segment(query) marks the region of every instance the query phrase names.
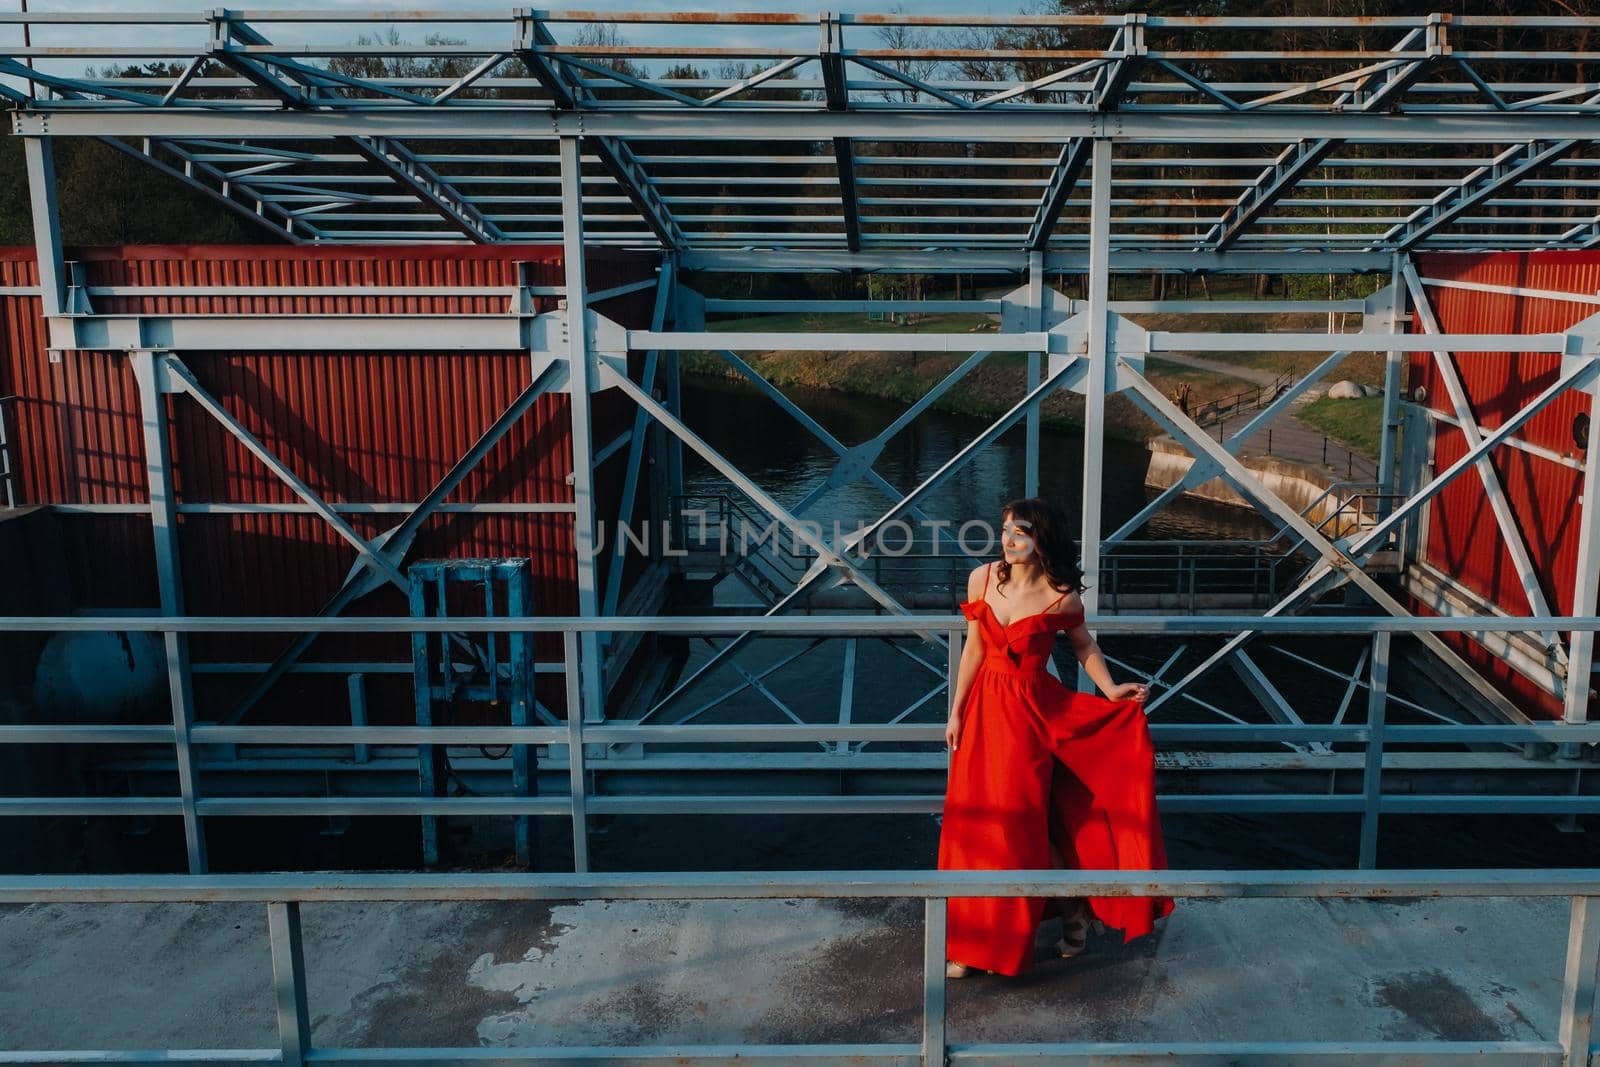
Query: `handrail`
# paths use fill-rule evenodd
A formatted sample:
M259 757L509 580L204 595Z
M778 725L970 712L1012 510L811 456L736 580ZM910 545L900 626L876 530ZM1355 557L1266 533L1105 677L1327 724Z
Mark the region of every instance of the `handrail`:
M658 743L880 740L939 743L939 726L909 723L715 727L587 723L582 713L580 631L646 630L659 632L897 635L933 631L950 634L952 668L967 621L960 615L563 618L420 618L0 617L0 632L100 631L241 632L561 632L567 716L565 724L532 727L302 726L225 726L194 721L181 672L168 672L174 692L171 726L49 724L0 726L0 744L149 742L174 745L180 763L192 765L197 745L290 744L415 744L420 759L444 744L566 745L566 790L538 796L526 781L515 795L444 797L429 795L361 796L219 796L201 791L194 776L180 774L177 796L0 796L0 815L182 815L192 872L205 870L203 817L213 815L433 815L453 813L562 816L572 820L575 870L586 870L589 813L797 812L827 810L842 813L935 810L936 795L590 795L588 747L598 743ZM1600 630L1600 618L1430 617L1123 617L1094 619L1099 630L1146 633L1352 633L1373 637L1366 725L1214 726L1156 724L1151 732L1164 740L1180 736L1279 743L1317 738L1359 744L1366 750L1360 792L1287 793L1161 798L1191 810L1317 810L1361 814L1361 866L1375 864L1378 820L1386 812L1489 810L1558 813L1600 812L1600 796L1590 794L1450 796L1384 794L1381 785L1385 744L1541 741L1576 744L1600 741L1600 724L1388 726L1385 717L1390 646L1396 633L1451 631ZM948 672L919 704L950 686Z
M203 633L359 632L364 633L461 632L470 633L658 632L667 630L717 634L755 632L824 635L886 635L926 630L965 631L966 619L960 614L910 613L894 617L841 613L797 616L571 616L414 618L407 616L142 616L136 615L0 616L0 632L60 632L105 631ZM1092 626L1100 632L1190 634L1352 634L1446 632L1480 633L1555 630L1600 632L1600 616L1395 616L1119 615L1092 618Z
M260 874L209 876L0 877L0 904L266 903L279 1040L275 1049L207 1049L203 1058L267 1058L291 1066L344 1058L346 1050L314 1047L300 908L305 903L574 900L646 900L894 898L923 900L922 1024L919 1042L895 1044L844 1042L799 1046L744 1043L712 1046L471 1049L471 1055L491 1054L495 1062L533 1062L555 1055L596 1060L730 1062L791 1056L810 1064L881 1063L939 1065L951 1057L1071 1057L1087 1062L1124 1053L1143 1059L1207 1056L1291 1064L1392 1062L1400 1055L1409 1063L1502 1062L1588 1063L1591 1057L1600 947L1600 869L1515 870L1330 871L943 871L687 872L589 875L497 874ZM1557 1039L1536 1041L1216 1042L1102 1042L951 1045L947 1039L945 956L948 899L978 896L1052 896L1351 899L1521 897L1571 899ZM67 1052L1 1051L0 1059L25 1062L81 1063L200 1058L198 1050L78 1050ZM384 1053L402 1061L458 1062L468 1049L360 1049L363 1059Z

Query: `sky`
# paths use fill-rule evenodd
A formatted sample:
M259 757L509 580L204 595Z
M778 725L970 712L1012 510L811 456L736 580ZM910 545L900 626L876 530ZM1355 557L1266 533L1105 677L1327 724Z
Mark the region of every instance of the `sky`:
M948 15L1005 15L1038 6L1039 0L823 0L811 3L783 0L575 0L571 9L601 11L715 11L815 13L823 10L850 13L902 11L909 14ZM27 0L30 12L207 12L220 5L215 0ZM360 12L392 10L402 5L382 0L270 0L240 4L235 9L306 9ZM707 27L629 26L626 33L631 43L680 43L691 38L710 42ZM421 0L413 7L428 11L505 12L508 26L513 8L527 5L527 0L503 0L502 4L484 0ZM776 31L724 26L715 28L716 43L728 45L772 41ZM146 29L151 43L203 40L203 28L168 27ZM35 43L79 44L68 27L38 28ZM6 42L20 44L20 29L15 26L0 27ZM0 0L0 12L18 11L22 0ZM451 28L453 36L467 36L473 28L461 26ZM306 26L283 29L298 34L315 32ZM563 9L564 5L551 3L542 6L554 11ZM815 31L799 31L809 43ZM477 32L489 32L489 27L477 27ZM348 33L348 25L337 28Z
M934 15L1004 15L1037 8L1047 0L812 0L572 0L571 9L593 11L715 11L813 13L825 10L843 13L897 12ZM432 12L505 13L504 23L408 25L402 20L330 24L256 24L275 43L345 43L362 34L384 33L393 25L407 41L419 41L431 32L501 49L510 43L511 12L529 0L419 0L411 7ZM628 44L682 47L691 43L725 47L756 46L815 50L817 30L813 27L625 25L620 28ZM199 20L191 25L123 27L73 25L35 26L33 45L84 47L105 44L126 48L133 44L195 52L204 48L207 28ZM28 0L29 13L64 13L161 12L203 14L219 6L219 0ZM234 0L233 9L348 11L353 14L388 11L404 6L394 0ZM82 74L89 65L109 65L112 60L83 57L39 60L40 69L68 75ZM0 23L0 55L23 42L20 25ZM868 47L879 44L874 29L846 30L846 42ZM22 0L0 0L0 15L19 12ZM558 40L569 40L576 26L554 28ZM563 10L558 3L548 3L547 10ZM763 61L753 58L749 64L760 67Z

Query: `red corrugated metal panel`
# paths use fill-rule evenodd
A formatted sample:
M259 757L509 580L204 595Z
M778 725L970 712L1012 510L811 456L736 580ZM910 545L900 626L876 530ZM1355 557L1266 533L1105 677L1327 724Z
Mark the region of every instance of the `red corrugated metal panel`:
M1517 449L1498 449L1492 460L1548 602L1558 613L1571 613L1576 565L1579 512L1574 506L1581 479L1579 472ZM1424 556L1433 566L1483 597L1516 614L1528 614L1527 600L1513 561L1498 528L1481 481L1476 472L1468 470L1443 489L1433 501ZM1436 469L1443 470L1466 453L1465 439L1458 429L1441 424L1436 434Z
M1422 255L1417 259L1418 274L1428 278L1593 295L1600 291L1600 252L1568 252ZM1461 289L1430 287L1426 290L1442 328L1447 332L1529 334L1558 332L1600 311L1594 304ZM1559 376L1560 356L1553 353L1464 353L1455 359L1457 371L1480 426L1497 427ZM1571 393L1559 398L1519 431L1520 438L1564 454L1573 453L1572 418L1589 406L1582 395ZM1437 378L1430 353L1412 353L1407 387L1426 386L1429 406L1451 412L1449 400ZM1421 332L1420 320L1412 328Z
M527 383L528 357L519 353L185 354L199 381L303 480L331 503L391 503L419 501ZM133 313L504 313L523 263L533 285L562 284L561 248L548 246L316 248L248 247L148 247L73 251L93 286L322 286L505 287L505 296L122 296L97 300L98 310ZM61 364L48 363L37 297L0 296L0 393L20 396L7 412L19 468L18 496L28 503L144 503L146 494L136 393L126 359L111 353L70 353ZM353 549L314 515L185 514L178 524L189 611L198 614L313 614L340 585L356 556ZM535 560L534 602L541 615L576 611L575 564L569 515L443 515L431 519L419 535L411 557L528 556ZM570 422L567 398L551 395L539 402L454 493L451 500L489 503L570 502ZM209 416L181 396L169 399L178 500L183 503L290 503L294 494ZM63 516L77 603L95 608L155 605L149 521L141 516ZM587 266L592 291L649 278L656 265L652 256L596 250ZM594 404L595 446L602 446L631 424L631 405L604 394ZM0 286L36 285L33 249L0 249ZM630 327L646 326L653 293L647 289L606 303L602 311ZM196 654L270 655L279 640L198 644ZM355 531L368 538L401 521L400 515L347 516ZM599 513L610 522L621 478L608 470L598 482ZM367 599L366 611L404 614L404 600L385 591ZM354 646L329 641L328 650L343 655Z
M1501 447L1491 457L1545 595L1554 611L1565 614L1572 611L1577 549L1579 471L1512 447ZM1443 573L1512 614L1528 613L1527 599L1477 473L1469 469L1430 502L1424 558ZM1546 253L1434 254L1417 257L1417 271L1423 278L1591 295L1600 290L1600 252L1550 252ZM1433 286L1427 289L1439 325L1446 333L1558 333L1600 310L1596 305L1549 298ZM1453 361L1478 423L1488 430L1499 426L1559 376L1560 355L1500 352L1461 354ZM1587 394L1568 391L1517 432L1520 439L1581 461L1573 435L1573 417L1591 407ZM1511 670L1468 637L1451 640L1471 663L1531 712L1560 715L1560 702ZM1426 387L1426 406L1454 415L1431 353L1411 353L1406 388ZM1435 470L1443 470L1467 452L1461 431L1439 423L1435 437Z
M1562 701L1533 682L1490 651L1475 639L1465 634L1445 632L1438 635L1443 642L1459 654L1481 675L1492 683L1532 718L1559 719L1563 712ZM1426 604L1408 595L1408 606L1412 613L1421 616L1429 616L1437 614Z

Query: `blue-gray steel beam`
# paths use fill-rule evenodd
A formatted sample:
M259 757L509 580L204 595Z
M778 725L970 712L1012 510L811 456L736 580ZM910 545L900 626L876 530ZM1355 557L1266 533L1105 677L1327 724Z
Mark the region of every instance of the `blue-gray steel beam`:
M1028 267L1027 253L1019 250L963 249L956 255L947 250L910 250L872 249L857 253L834 249L800 250L777 248L768 250L728 249L690 249L679 253L681 270L750 273L819 273L856 271L882 273L1023 273ZM1230 273L1305 273L1305 252L1259 252L1236 250L1222 253L1187 250L1116 250L1111 253L1110 268L1114 273L1185 272ZM1389 253L1318 250L1318 264L1324 271L1341 274L1388 272L1393 260ZM1052 250L1045 253L1046 274L1079 274L1087 271L1087 251Z
M1093 141L1088 138L1079 138L1064 146L1057 161L1048 187L1031 224L1025 245L1030 250L1043 250L1048 246L1050 238L1066 201L1073 191L1091 157Z
M268 905L268 921L281 1057L280 1062L287 1067L302 1067L312 1048L312 1034L307 997L306 974L300 918L300 901L272 901Z
M1048 186L1030 225L1024 246L1031 251L1041 251L1046 248L1062 211L1092 154L1092 147L1087 138L1080 137L1064 145L1057 160ZM1096 73L1090 100L1098 112L1116 111L1138 65L1147 51L1144 38L1146 15L1130 14L1111 45L1112 49L1121 49L1121 57Z
M1085 340L1088 369L1085 396L1085 419L1082 485L1080 548L1083 572L1094 577L1100 574L1105 418L1106 397L1115 383L1115 369L1112 362L1109 299L1109 257L1111 238L1110 200L1113 147L1110 141L1098 138L1092 142L1092 183L1090 213L1091 242L1086 292L1088 299L1088 326ZM1098 583L1092 581L1082 594L1083 609L1092 620L1098 615ZM1092 684L1080 663L1077 684L1080 689Z
M505 232L430 167L420 161L410 149L393 138L354 137L349 139L358 152L385 172L399 185L414 195L474 241L481 244L507 240Z
M1398 477L1398 459L1402 378L1405 355L1392 350L1385 358L1384 399L1380 427L1380 453L1378 463L1379 498L1376 511L1381 520L1392 508ZM1390 284L1371 298L1369 307L1364 309L1362 332L1370 332L1374 316L1380 320L1377 324L1396 334L1404 333L1408 322L1406 290L1403 285L1403 269L1409 258L1404 253L1396 253Z
M824 99L828 110L832 112L849 111L849 94L843 54L842 25L837 18L825 14L820 20L822 37L819 54L824 86ZM835 137L831 141L843 215L847 248L854 253L861 249L860 210L856 184L853 143L846 137Z
M1350 350L1333 352L1322 362L1288 388L1223 442L1223 447L1232 454L1237 454L1247 441L1292 405L1298 396L1319 381L1350 355ZM1127 539L1187 489L1202 483L1217 473L1217 468L1203 457L1197 457L1177 483L1162 492L1122 526L1103 540L1105 545L1114 545Z
M1203 453L1220 468L1231 483L1264 512L1295 533L1302 543L1320 557L1320 567L1357 586L1376 604L1397 617L1409 614L1404 605L1361 569L1362 551L1332 543L1286 502L1266 488L1257 476L1220 445L1213 441L1150 382L1119 358L1120 380L1142 399L1147 411L1153 408L1159 422L1198 457ZM1513 721L1526 717L1436 634L1421 635L1420 642ZM1231 640L1178 683L1147 705L1152 712L1216 663L1241 647L1245 640ZM1271 609L1276 613L1297 601L1293 594ZM1363 546L1379 543L1369 534Z
M585 699L583 675L598 675L599 665L582 660L580 638L594 635L568 632L563 635L563 663L566 677L565 686L569 780L569 799L575 872L581 874L589 870L586 799L588 791L583 733L585 719L592 713L584 704Z
M1571 611L1580 614L1594 614L1600 604L1600 376L1589 388L1589 419L1580 502L1581 512ZM1590 703L1594 699L1595 635L1593 631L1573 631L1571 638L1565 686L1563 718L1570 724L1588 721Z
M1367 712L1368 735L1364 757L1363 780L1363 813L1359 842L1359 866L1364 869L1376 868L1379 821L1382 804L1382 778L1388 680L1392 647L1392 634L1385 632L1374 634L1372 650Z
M1211 247L1225 251L1267 210L1298 186L1305 175L1320 166L1327 156L1344 142L1334 138L1321 138L1313 141L1299 140L1285 149L1270 168L1263 172L1224 214L1215 231L1218 235ZM1398 109L1408 89L1447 52L1446 23L1438 16L1430 16L1427 32L1428 59L1415 61L1388 72L1385 83L1369 97L1357 104L1360 111L1375 112ZM1396 48L1403 51L1417 31L1413 31ZM1339 103L1355 98L1356 92L1341 93Z
M925 902L924 917L922 1067L942 1067L947 1062L946 1035L946 998L947 900L929 897Z
M1031 251L1029 255L1027 315L1027 326L1030 331L1041 332L1045 329L1044 309L1046 282L1042 251ZM1024 497L1038 496L1039 476L1039 444L1041 420L1040 408L1036 407L1029 411L1025 423L1024 482ZM1028 351L1025 383L1028 390L1035 388L1040 380L1042 354L1038 350Z
M129 355L139 398L158 592L162 613L182 614L185 610L170 450L170 433L160 357L148 352L137 352ZM189 873L202 875L208 866L204 827L198 812L199 783L191 734L196 718L188 638L185 633L163 633L181 808Z
M735 634L754 632L804 636L827 635L900 636L929 626L944 631L967 627L963 616L924 614L894 617L845 614L784 617L711 615L705 616L539 616L516 620L500 617L413 618L406 616L320 618L313 616L0 616L0 632L38 633L120 631L154 633L296 633L307 630L329 633L560 633L570 630ZM1221 615L1189 616L1125 614L1104 616L1096 625L1108 632L1139 634L1360 634L1384 631L1400 634L1469 632L1501 633L1554 628L1600 630L1600 616L1349 616ZM1566 375L1532 402L1540 410L1569 387L1588 388L1600 369L1585 365ZM1474 461L1475 455L1458 461L1423 488L1424 502ZM614 740L631 727L597 727L594 734ZM1485 445L1497 448L1513 431L1499 427ZM1068 370L1047 384L1067 386L1082 379ZM1524 409L1513 417L1525 423L1538 412ZM1387 531L1407 516L1395 516L1385 521ZM1558 731L1575 729L1559 723L1546 728ZM1493 737L1492 727L1471 727ZM399 674L411 669L403 663Z
M1595 894L1574 895L1569 912L1568 941L1560 1010L1559 1035L1564 1067L1589 1067L1592 1061L1597 989L1600 989L1600 902Z
M783 872L699 871L651 873L416 873L412 872L268 873L185 875L0 875L0 904L190 903L323 903L497 901L793 899L811 897L842 899L895 897L939 899L993 896L1061 896L1327 899L1352 897L1399 898L1472 898L1600 896L1600 876L1594 868L1501 869L1313 870L1174 870L1140 871L1066 869L1049 871L919 870L860 870Z
M1385 543L1390 533L1403 521L1421 508L1468 467L1497 447L1559 396L1571 388L1586 388L1600 376L1600 361L1589 359L1564 369L1559 378L1457 460L1414 493L1406 501L1350 545L1347 551L1351 558L1362 559L1378 545ZM1264 615L1262 619L1278 619L1319 590L1334 569L1325 559L1313 567L1300 584ZM1188 674L1178 685L1186 684L1209 670L1247 640L1249 635L1242 633L1232 638ZM1529 620L1524 623L1537 629L1570 628L1558 619ZM1475 689L1505 709L1504 697L1485 683ZM1170 691L1149 702L1151 712L1168 698ZM1458 659L1452 652L1446 662Z
M1540 583L1538 572L1493 463L1486 455L1475 466L1498 527L1502 543L1516 570L1531 615L1549 615L1549 605ZM1435 373L1444 386L1466 444L1470 448L1480 443L1482 436L1464 386L1456 370L1451 351L1418 341L1432 357ZM1442 331L1426 292L1407 257L1400 264L1401 274L1425 334L1438 336ZM1541 636L1552 655L1561 647L1558 632L1548 631Z
M582 171L580 137L561 137L559 151L562 204L563 261L566 317L565 355L568 368L570 403L571 478L574 522L573 535L578 613L583 616L599 616L599 606L592 396L601 380L593 351L586 270L587 256L583 233ZM577 660L581 665L581 714L596 723L605 719L604 662L598 632L581 633Z
M623 524L632 525L639 483L650 439L647 435L650 421L647 414L640 409L635 415L629 434L629 453L617 515L619 536L614 541L604 595L601 602L601 614L614 615L619 600L624 563L625 541L620 534ZM655 281L656 291L651 320L652 330L663 330L674 297L675 265L671 257L663 257ZM645 352L641 383L645 390L654 391L661 354L653 349ZM652 515L650 521L658 521L663 517Z
M407 581L390 560L354 531L347 521L291 470L214 397L203 388L191 370L177 356L167 355L160 359L160 370L172 379L175 388L188 395L228 432L242 443L263 465L315 511L348 543L355 548L361 559L402 590L407 588Z
M373 550L399 567L424 522L507 433L531 409L538 398L567 380L567 369L564 363L549 363L479 437L472 447L450 469L399 525L372 539ZM309 632L299 636L272 663L242 699L222 718L225 723L237 723L289 671L316 639L317 633ZM340 587L319 612L319 617L335 616L391 578L366 565L362 556Z
M667 249L677 249L687 245L687 239L628 144L603 132L590 133L590 142L601 163L617 182L651 230ZM580 108L593 101L593 92L565 77L537 48L556 44L538 13L523 11L517 15L517 55L551 96L556 107L563 109ZM586 132L581 123L573 130L559 132L582 134Z
M797 601L830 570L833 559L856 575L856 583L885 606L901 614L904 610L848 560L848 554L873 537L888 522L909 509L1032 409L1053 389L1073 383L1082 375L1082 361L1071 358L1003 415L869 525L863 526L835 550L822 545L821 541L797 525L796 520L689 430L674 420L672 432L692 446L770 514L779 516L817 552L818 560L794 588L765 614L770 619ZM740 633L663 697L650 711L659 710L745 644L755 629ZM625 380L618 383L640 403L659 410L652 400L640 396ZM940 640L921 630L917 635L938 645Z
M604 361L600 366L602 374L733 483L759 507L817 555L810 571L797 587L767 613L770 617L782 610L825 573L848 573L855 585L885 609L901 615L911 615L900 603L867 575L848 554L865 536L853 538L843 547L831 545L751 480L617 368ZM945 643L936 631L917 629L918 636L937 645ZM907 496L889 512L894 515L909 505ZM718 651L719 655L731 648L731 644Z
M884 445L987 356L988 352L976 352L872 439L853 447L846 446L736 353L724 350L718 353L728 364L793 418L839 458L827 477L793 507L795 515L803 515L824 496L863 477L892 500L899 499L899 491L872 468ZM974 565L982 562L962 549L957 539L941 526L936 525L940 545L950 545L960 555L969 557ZM909 511L918 521L932 524L933 520L918 507ZM1039 384L1034 379L1029 388Z
M1583 143L1575 138L1551 141L1540 140L1512 146L1497 154L1489 165L1469 174L1458 184L1452 186L1429 204L1415 212L1402 224L1391 229L1378 238L1377 243L1403 251L1413 250L1432 234L1455 221L1462 214L1487 202L1560 159Z
M475 242L486 243L505 240L505 234L457 191L393 137L351 135L343 138L357 153L381 169L390 179ZM246 22L225 11L211 17L211 57L233 69L295 109L308 110L323 104L333 94L326 88L334 75L293 64L286 66L292 81L285 81L263 63L233 50L235 41L254 46L264 46L270 43Z
M301 244L318 236L318 230L299 216L295 216L269 196L258 191L250 183L229 179L213 166L187 158L181 149L169 142L144 140L145 148L136 147L114 137L102 137L101 142L182 183L235 214L264 229L288 243ZM168 163L154 154L155 147L167 148L184 158L185 166L194 168L217 182L222 188L214 188L181 168ZM230 193L233 189L250 196L252 203L242 202ZM270 211L282 217L282 223L268 215Z
M22 137L141 136L188 139L292 139L351 136L538 141L562 135L650 140L710 141L769 140L822 142L837 136L874 141L1060 142L1079 137L1103 137L1122 142L1259 144L1325 137L1381 143L1444 144L1600 138L1600 117L1591 113L1510 112L1373 114L1367 111L1206 113L1120 110L1117 114L1041 109L962 111L855 109L842 113L762 108L603 110L578 111L532 107L437 108L399 104L373 108L229 111L193 108L54 109L39 105L13 112L13 131Z
M845 244L849 251L856 252L861 249L861 219L855 171L852 141L848 138L836 137L832 141L835 166L839 187L845 234Z
M409 747L427 743L470 746L512 744L550 745L565 742L568 727L560 724L541 726L195 726L190 735L195 744L302 746L320 748L360 745ZM941 724L845 724L694 726L688 734L676 724L629 723L588 727L586 736L611 743L670 743L688 738L709 744L779 744L834 740L862 744L881 741L932 742L941 739ZM1547 742L1600 742L1600 723L1534 722L1497 726L1437 720L1445 725L1389 726L1385 735L1396 743L1446 746L1427 767L1489 767L1478 753L1449 751L1449 746L1485 743L1504 745ZM1152 736L1163 745L1227 742L1364 742L1370 735L1365 726L1334 723L1283 727L1278 725L1151 724ZM171 745L176 733L170 725L0 724L0 744ZM877 767L943 766L944 753L889 754ZM1365 657L1349 677L1274 644L1275 651L1362 689ZM697 756L649 757L635 764L704 769L729 765L703 761ZM784 766L834 766L792 754L778 754ZM1242 764L1254 767L1284 767L1280 757L1257 753L1265 762ZM1480 623L1452 616L1456 632L1476 631ZM1522 755L1508 753L1497 769L1522 768ZM1389 700L1422 713L1426 707L1391 694ZM967 623L963 618L947 627L951 636L961 636ZM946 672L959 665L960 648L946 663ZM549 664L553 672L567 677L565 664ZM1406 633L1401 629L1372 629L1366 633ZM410 670L410 663L394 663L400 674ZM733 752L733 759L744 759L753 753ZM852 621L861 616L839 616Z
M46 319L61 315L66 309L66 272L61 241L53 147L49 141L41 138L27 137L23 143L26 169L28 180L42 311Z

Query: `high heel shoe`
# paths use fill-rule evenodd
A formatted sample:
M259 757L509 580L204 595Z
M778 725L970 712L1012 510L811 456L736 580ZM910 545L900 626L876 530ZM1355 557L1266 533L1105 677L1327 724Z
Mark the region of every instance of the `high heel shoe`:
M975 969L954 961L947 961L946 977L950 979L958 979L967 977L973 973Z
M1091 917L1088 907L1080 901L1077 908L1072 915L1062 919L1062 937L1054 944L1057 955L1062 958L1071 958L1083 952L1087 946L1088 933L1091 925ZM1101 925L1095 920L1094 925Z

